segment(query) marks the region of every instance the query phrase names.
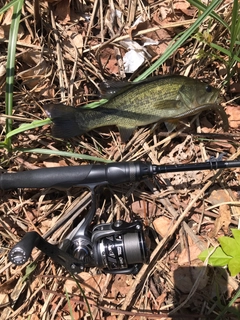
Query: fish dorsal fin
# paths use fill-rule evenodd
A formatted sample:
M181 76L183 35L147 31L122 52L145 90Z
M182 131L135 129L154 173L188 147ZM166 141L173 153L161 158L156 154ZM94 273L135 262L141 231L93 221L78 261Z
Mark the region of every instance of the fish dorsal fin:
M122 142L124 142L128 141L132 134L135 129L136 128L134 128L118 127L120 134Z
M101 98L110 99L124 92L135 85L137 84L135 83L124 81L114 81L108 80L108 81L101 82L99 86L101 93Z

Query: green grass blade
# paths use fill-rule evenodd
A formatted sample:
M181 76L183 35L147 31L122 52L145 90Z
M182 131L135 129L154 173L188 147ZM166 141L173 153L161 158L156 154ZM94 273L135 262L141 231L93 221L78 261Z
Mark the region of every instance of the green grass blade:
M83 159L91 161L110 163L112 161L101 158L86 155L82 154L79 154L71 152L54 150L49 149L33 148L26 149L20 148L15 148L14 151L19 151L23 152L36 153L42 154L55 155L74 158ZM22 132L36 128L44 125L51 124L52 121L48 118L47 119L41 120L36 120L31 123L23 124L18 128L9 132L6 136L7 139L9 139L13 136ZM5 147L5 143L1 143L0 146Z
M102 99L96 102L90 103L83 106L82 108L94 108L98 107L103 104L104 104L109 100L105 99Z
M14 0L10 2L9 3L4 5L4 7L0 9L0 16L2 14L9 9L18 2L20 1L18 0Z
M35 262L31 262L26 268L25 273L22 278L22 283L23 283L29 279L29 278L37 267L37 263L34 261Z
M72 274L73 277L83 297L86 303L88 309L89 315L90 313L90 318L93 319L93 317L90 306L84 291L79 283L79 282L75 276L76 275Z
M203 13L188 30L186 30L172 46L168 48L158 60L149 68L137 78L134 81L136 82L142 80L143 80L158 68L186 41L196 30L201 24L213 11L213 10L223 1L215 0L211 2L211 3L206 9Z
M212 44L209 44L212 48L218 50L220 52L221 52L227 56L231 59L230 61L230 65L231 65L237 61L238 62L240 62L239 52L236 53L238 54L234 54L229 50L224 48L214 43L210 43Z
M230 50L226 49L221 46L218 45L214 43L209 43L209 47L210 46L214 49L218 50L218 51L223 53L229 57L231 57L232 53L231 54Z
M195 0L187 0L190 4L194 6L198 9L203 12L207 9L207 6L200 2L201 1ZM210 16L223 25L226 29L230 31L230 27L229 26L217 13L213 12L212 13L211 11Z
M19 151L29 153L45 154L50 155L57 155L57 156L73 158L82 159L90 161L101 162L107 163L111 163L112 161L101 158L90 156L84 154L80 154L71 152L54 150L49 149L33 148L26 149L24 148L15 148L14 151Z
M47 118L48 119L40 120L36 120L31 123L23 124L16 129L13 130L8 133L7 132L6 138L9 139L13 136L22 132L24 132L28 130L43 126L52 123L51 119Z
M233 64L235 61L240 62L240 51L238 51L237 55L234 55L233 58Z
M65 287L65 292L68 305L69 309L69 313L70 313L71 320L74 320L73 312L71 303L70 302L70 298L66 288Z
M10 29L9 38L8 50L7 61L6 80L6 84L5 103L6 107L5 111L7 115L12 115L13 99L13 90L14 76L15 66L16 46L17 38L18 34L19 24L21 14L21 10L23 5L23 0L18 0L18 1L14 3L13 10L13 14L12 21ZM10 119L6 119L6 133L9 133L12 129L12 120ZM11 144L10 140L6 139L5 143L8 148L10 148Z
M239 39L239 20L240 22L239 13L239 7L238 0L234 0L233 8L232 10L231 29L230 46L230 51L233 52L234 50L235 43L237 39L238 37Z
M223 317L229 310L236 301L240 296L240 289L239 289L234 296L230 301L226 307L225 305L225 307L222 311L215 319L215 320L219 320L223 319ZM237 313L237 310L236 311Z

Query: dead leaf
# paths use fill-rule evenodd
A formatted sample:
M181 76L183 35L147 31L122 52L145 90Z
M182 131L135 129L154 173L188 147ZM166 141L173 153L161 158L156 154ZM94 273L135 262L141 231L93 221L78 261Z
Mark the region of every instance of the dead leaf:
M47 0L47 2L55 5L63 0Z
M230 92L235 93L240 93L240 82L235 83L231 84L229 90L230 88Z
M232 151L232 144L231 144L226 141L222 141L212 140L214 141L210 141L209 146L210 147L213 149L217 149L220 153L221 150L224 150L225 153L227 149L228 151L229 149L229 153L231 149Z
M172 224L172 220L164 216L161 216L153 221L153 225L157 233L161 235L162 239L168 233Z
M189 263L190 262L194 262L193 261L198 259L198 255L202 252L196 244L191 244L188 249L186 248L185 247L179 255L178 260L178 264L181 266L183 266ZM189 260L190 257L190 261Z
M133 276L129 275L120 274L115 276L115 279L112 285L111 294L112 292L112 297L115 298L120 294L123 296L127 295L127 294L129 291L130 286L126 284L129 283L129 279L128 278Z
M67 33L68 37L64 39L63 44L64 44L64 48L66 51L66 57L70 60L77 58L76 55L76 49L80 57L82 55L83 43L83 39L82 35L72 31L68 31ZM68 54L70 54L70 55L68 58Z
M161 28L160 29L153 31L148 32L144 34L144 37L139 38L138 41L144 42L144 38L148 38L154 41L154 45L149 45L148 48L148 52L153 56L161 54L165 51L169 44L172 39L167 29ZM148 23L148 28L151 28L158 25L154 24L156 23L149 22Z
M85 282L92 278L92 275L88 272L81 272L80 277L83 282Z
M148 20L147 20L143 22L136 23L131 27L127 31L131 40L133 39L134 35L138 32L142 30L145 30L151 27L152 26Z
M81 57L82 54L83 44L83 38L81 34L79 33L72 33L71 36L71 38L74 44L77 49L78 53Z
M18 280L16 276L13 276L13 277L6 281L2 284L1 283L0 290L0 291L2 294L9 293L14 289Z
M101 293L101 289L103 286L106 280L106 275L104 274L97 274L93 276L91 276L89 277L85 275L86 279L81 285L84 289L86 295L90 294L91 293L99 294ZM80 275L81 279L83 277L82 272Z
M25 85L30 89L30 90L34 88L35 92L38 92L42 90L45 85L46 87L46 81L44 85L44 81L46 78L47 74L49 70L47 62L43 59L37 64L37 65L26 70L18 73L18 77L20 77Z
M13 6L11 6L4 14L2 22L2 25L11 25L13 12Z
M67 279L65 282L64 286L67 292L70 293L70 294L74 292L74 291L77 287L76 281L71 279Z
M2 62L1 64L0 62L0 78L4 76L5 76L6 72L6 64Z
M161 164L164 163L176 163L176 161L180 163L184 162L182 161L189 162L196 155L197 151L195 148L193 140L191 136L189 134L184 141L180 144L176 145L166 157L162 157L161 160Z
M4 25L0 26L0 39L8 39L9 37L10 25Z
M173 7L175 9L181 10L185 10L189 8L190 7L190 3L189 2L185 0L180 0L182 1L178 1L174 2Z
M213 205L219 204L223 202L227 202L231 201L231 199L229 195L223 190L213 190L210 195L208 199L212 204Z
M140 216L142 218L151 217L154 213L156 209L156 205L147 201L143 200L139 200L132 203L131 208L133 213Z
M83 310L79 310L79 308L80 296L79 297L75 296L74 299L70 298L64 306L63 305L62 311L64 311L68 313L71 313L71 315L69 315L69 318L66 316L63 318L67 320L67 319L71 320L72 319L81 319L83 318L85 314ZM79 300L79 301L75 301L78 300Z
M25 35L25 37L21 39L19 39L19 43L21 43L27 46L27 45L31 45L32 43L32 38L30 34L26 34L28 35Z
M178 10L182 11L185 15L189 16L193 17L192 16L196 15L197 11L197 9L196 8L192 8L191 9L190 4L189 2L185 0L183 0L175 2L173 6L175 10Z
M198 290L201 290L207 285L208 281L208 276L206 272L205 272L203 276L199 274L202 270L202 268L207 268L205 267L180 267L173 272L174 282L174 286L182 292L184 293L188 293L191 291L194 284L200 275L202 277L201 278L198 285Z
M70 21L70 4L71 0L60 0L56 5L55 10L54 12L58 19L59 20L63 23L61 24L65 24Z
M39 230L40 230L42 234L44 234L51 228L55 225L58 219L57 215L55 218L54 216L51 220L51 222L48 221L50 220L45 220L41 222L41 226L39 226ZM44 209L43 207L42 209Z
M230 127L235 128L240 128L240 106L232 105L228 106L227 105L226 112L229 116L228 120L229 122Z
M37 314L33 313L35 314L31 314L31 320L40 320L40 319Z
M231 221L231 214L230 209L228 205L221 205L219 208L219 215L216 219L214 225L214 229L210 232L209 233L209 237L216 237L220 229L222 229L226 235L228 232L229 225Z
M118 66L117 61L115 56L115 52L113 48L107 47L103 49L100 54L101 63L104 69L105 69L112 74L118 74Z
M156 302L158 309L161 308L162 304L165 302L167 295L166 291L165 293L164 291L161 295L156 298Z
M11 25L3 25L1 26L0 27L0 39L7 39L9 38L10 26ZM24 33L24 29L20 23L19 27L17 39L19 40L23 37Z
M222 229L226 235L228 232L229 225L231 221L231 213L229 205L224 204L219 206L219 215L216 219L215 221L213 230L209 233L209 237L216 237L220 229ZM229 202L233 200L230 197L224 190L220 190L216 191L214 190L209 198L209 199L213 205L222 203L223 202Z
M42 60L42 55L40 51L34 50L30 50L32 51L26 51L22 53L21 58L24 63L31 67L33 67L40 63Z
M132 275L119 274L115 274L114 280L111 285L111 290L105 298L109 297L110 298L116 298L119 294L123 296L127 295L128 292L131 284L132 284ZM81 287L84 288L84 291L86 295L91 294L101 294L102 289L103 287L106 283L106 275L104 274L97 274L93 276L89 276L86 272L83 276L83 277L87 279L82 283L81 282ZM82 272L80 275L81 279L82 278Z

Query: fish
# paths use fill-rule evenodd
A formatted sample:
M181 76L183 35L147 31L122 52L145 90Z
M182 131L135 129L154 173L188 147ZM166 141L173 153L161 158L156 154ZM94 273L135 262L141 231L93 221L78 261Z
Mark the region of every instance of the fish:
M115 125L119 130L122 142L126 142L129 139L136 128L158 122L175 121L193 115L197 114L205 110L213 109L219 113L222 119L224 132L229 129L228 118L222 106L218 104L219 90L199 80L179 75L167 75L165 76L156 76L134 83L129 83L111 96L107 102L95 108L84 108L80 107L76 108L62 104L48 104L44 106L44 110L53 123L52 130L52 136L59 138L68 138L81 135L98 128L102 127Z

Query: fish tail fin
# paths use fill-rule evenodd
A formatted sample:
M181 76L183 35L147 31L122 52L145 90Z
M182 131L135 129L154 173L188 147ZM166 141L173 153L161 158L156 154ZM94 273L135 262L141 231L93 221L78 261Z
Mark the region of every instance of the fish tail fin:
M83 133L81 129L79 128L76 116L77 110L73 107L68 106L61 104L49 104L44 106L44 109L48 117L52 120L53 124L51 131L53 136L59 138L68 138L79 135Z

